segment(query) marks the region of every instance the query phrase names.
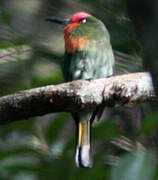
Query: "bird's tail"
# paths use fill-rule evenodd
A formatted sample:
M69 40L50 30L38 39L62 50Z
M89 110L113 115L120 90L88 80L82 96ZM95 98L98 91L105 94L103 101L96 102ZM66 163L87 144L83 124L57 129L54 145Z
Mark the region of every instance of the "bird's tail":
M77 129L77 142L76 149L75 160L78 167L92 167L93 163L93 160L91 146L91 124L90 119L89 121L85 121L81 122L80 121L76 123Z

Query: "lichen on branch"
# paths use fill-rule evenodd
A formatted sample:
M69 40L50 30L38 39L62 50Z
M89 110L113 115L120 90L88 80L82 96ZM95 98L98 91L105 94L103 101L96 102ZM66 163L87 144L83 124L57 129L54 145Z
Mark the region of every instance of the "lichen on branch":
M92 109L101 104L110 107L117 105L121 105L129 103L142 102L156 100L153 87L151 78L149 73L133 73L129 74L100 79L90 80L79 80L61 84L57 85L51 85L43 87L22 91L6 96L0 98L0 124L4 124L15 121L27 119L31 117L44 115L48 113L59 112L67 112L84 111Z

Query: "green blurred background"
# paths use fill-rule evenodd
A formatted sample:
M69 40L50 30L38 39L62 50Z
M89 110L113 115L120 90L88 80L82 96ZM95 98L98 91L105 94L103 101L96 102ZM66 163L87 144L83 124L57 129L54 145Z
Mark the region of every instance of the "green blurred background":
M138 104L125 107L118 107L111 109L106 109L105 115L102 121L94 124L93 131L94 167L91 169L78 169L74 163L75 131L74 123L69 113L62 113L50 114L40 117L36 117L31 119L13 123L0 127L0 180L44 180L61 179L78 180L76 179L95 180L147 180L158 179L157 157L158 151L158 144L157 140L158 134L157 128L158 124L157 120L158 116L155 112L157 107L154 103L148 103L141 105ZM107 0L97 0L92 1L88 0L44 0L46 1L38 0L0 0L0 96L10 94L21 90L53 84L58 84L63 82L60 65L64 51L63 28L65 27L44 21L45 18L52 16L69 17L76 12L80 11L84 11L92 14L104 22L110 32L112 46L115 51L116 61L116 74L120 74L130 72L142 71L141 60L143 56L142 48L135 36L134 29L131 21L127 14L125 1Z

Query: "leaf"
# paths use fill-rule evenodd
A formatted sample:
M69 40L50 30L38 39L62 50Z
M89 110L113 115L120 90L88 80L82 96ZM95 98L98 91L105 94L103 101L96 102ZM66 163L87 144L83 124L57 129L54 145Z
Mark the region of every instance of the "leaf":
M112 180L150 180L153 178L155 169L156 161L154 156L153 153L149 152L141 152L143 153L138 152L140 153L127 154L124 156L122 158L117 166L112 169Z

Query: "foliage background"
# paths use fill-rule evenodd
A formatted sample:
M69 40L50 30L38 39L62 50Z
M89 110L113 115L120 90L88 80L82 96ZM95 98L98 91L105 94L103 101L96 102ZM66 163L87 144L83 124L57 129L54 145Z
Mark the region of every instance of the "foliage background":
M94 124L93 131L94 167L91 169L82 169L76 168L74 160L75 131L74 124L69 113L49 114L41 117L37 117L19 122L17 122L0 127L0 179L9 180L38 180L63 179L86 179L139 180L149 180L158 178L157 159L158 150L157 137L157 121L156 104L150 103L141 105L131 105L127 107L118 107L106 110L105 116L101 122ZM84 11L92 14L104 22L108 29L111 36L111 42L116 55L116 71L124 73L127 71L132 72L141 71L140 66L143 55L142 48L135 35L131 20L127 15L127 13L125 1L107 0L97 0L92 1L86 0L60 0L56 1L46 0L30 0L26 1L10 0L0 0L0 96L13 93L22 90L52 84L60 84L63 80L60 65L64 51L63 30L64 27L44 21L45 18L51 16L69 17L74 13L80 11Z

